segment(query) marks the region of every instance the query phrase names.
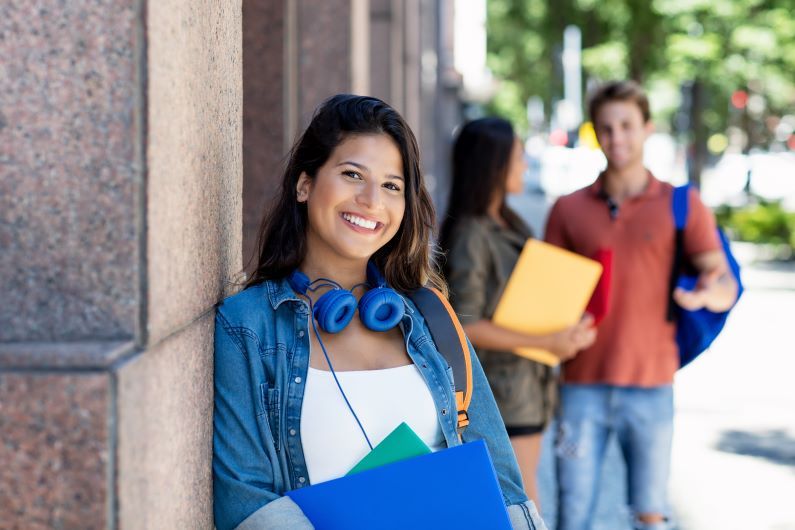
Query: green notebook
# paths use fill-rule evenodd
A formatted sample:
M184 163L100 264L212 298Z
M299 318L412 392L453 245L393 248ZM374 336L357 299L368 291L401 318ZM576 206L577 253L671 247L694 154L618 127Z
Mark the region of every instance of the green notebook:
M362 471L414 457L431 453L430 449L404 421L397 427L345 475L352 475Z

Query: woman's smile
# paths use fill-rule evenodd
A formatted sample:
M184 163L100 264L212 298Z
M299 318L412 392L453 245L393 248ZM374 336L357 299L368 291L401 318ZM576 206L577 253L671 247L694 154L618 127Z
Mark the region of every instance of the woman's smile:
M378 221L370 219L366 217L352 213L346 212L342 212L341 217L350 228L358 232L371 234L380 230L385 225Z

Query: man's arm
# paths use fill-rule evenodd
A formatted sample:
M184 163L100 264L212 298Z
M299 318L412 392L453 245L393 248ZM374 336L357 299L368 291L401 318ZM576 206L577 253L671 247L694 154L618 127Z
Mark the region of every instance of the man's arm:
M691 262L698 271L699 275L696 287L692 292L679 288L675 289L673 296L675 302L684 309L692 311L704 308L717 313L728 311L733 306L737 299L738 287L736 280L730 270L723 249L699 253L691 257Z

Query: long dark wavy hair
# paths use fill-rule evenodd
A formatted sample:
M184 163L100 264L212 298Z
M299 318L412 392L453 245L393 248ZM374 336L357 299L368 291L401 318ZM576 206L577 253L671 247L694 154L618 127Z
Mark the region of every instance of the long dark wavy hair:
M405 120L391 107L377 98L342 94L329 98L318 107L309 125L292 148L282 181L278 199L263 218L259 234L257 266L244 286L248 287L272 279L283 278L299 267L306 255L308 218L306 203L298 203L296 187L299 177L304 172L311 178L315 178L319 168L325 164L336 147L350 135L386 134L396 143L403 162L405 205L404 215L396 235L373 255L372 259L393 289L407 291L429 284L446 292L446 286L438 271L431 245L431 238L435 225L435 213L433 204L424 184L416 138Z
M509 221L517 220L519 216L506 205L506 183L516 136L511 123L504 119L496 117L489 117L471 121L464 125L454 143L452 162L452 187L448 203L448 210L442 225L440 242L442 249L449 250L458 223L464 218L486 216L495 196L501 198L500 216Z

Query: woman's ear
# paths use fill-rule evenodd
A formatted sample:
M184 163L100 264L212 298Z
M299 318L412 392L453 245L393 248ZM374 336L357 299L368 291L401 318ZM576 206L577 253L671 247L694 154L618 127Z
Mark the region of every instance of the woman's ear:
M312 181L310 177L305 173L307 172L302 172L300 176L296 185L296 189L297 199L298 202L306 202L308 198L309 194L311 190Z
M645 130L645 133L647 137L651 135L655 132L655 127L654 123L650 120L649 119L644 126Z

